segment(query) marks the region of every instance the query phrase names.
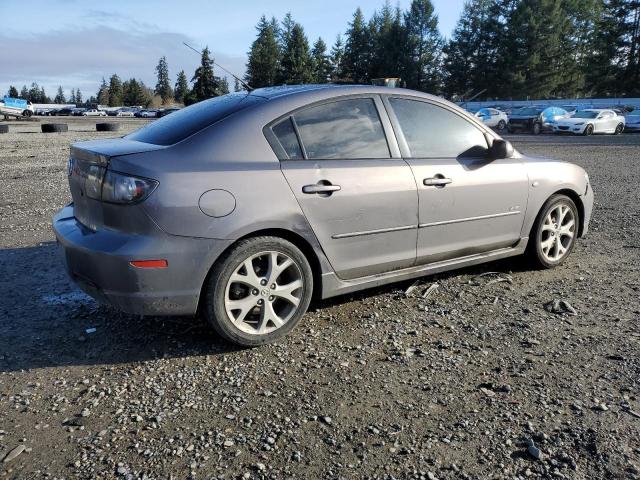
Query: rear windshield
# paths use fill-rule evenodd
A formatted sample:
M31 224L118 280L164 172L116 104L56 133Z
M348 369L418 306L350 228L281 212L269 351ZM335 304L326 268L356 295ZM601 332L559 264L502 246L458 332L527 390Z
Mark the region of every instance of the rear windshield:
M156 145L172 145L188 137L237 111L241 110L264 100L259 97L251 96L243 93L239 94L234 93L209 99L192 105L174 112L153 122L125 137L128 139Z

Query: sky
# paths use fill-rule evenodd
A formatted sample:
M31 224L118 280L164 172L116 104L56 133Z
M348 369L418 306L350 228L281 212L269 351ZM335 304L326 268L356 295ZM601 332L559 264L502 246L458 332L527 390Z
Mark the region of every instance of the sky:
M96 93L102 77L107 79L116 72L123 80L134 77L153 87L155 83L154 68L161 56L166 56L172 84L181 68L191 77L199 61L198 55L185 47L182 42L189 43L198 49L208 46L219 64L240 76L244 73L248 50L256 35L255 26L262 14L282 19L289 10L296 21L302 24L311 44L320 35L330 47L339 33L344 33L355 9L361 7L367 19L383 5L383 0L308 0L304 1L264 0L209 1L205 0L0 0L0 16L3 25L0 31L0 96L6 93L10 84L19 88L34 81L43 86L50 97L55 95L58 85L62 85L67 96L72 88L80 88L85 98ZM449 38L461 11L465 0L432 0L437 14L441 33ZM411 0L392 1L391 6L399 5L405 11ZM225 74L218 69L215 74Z

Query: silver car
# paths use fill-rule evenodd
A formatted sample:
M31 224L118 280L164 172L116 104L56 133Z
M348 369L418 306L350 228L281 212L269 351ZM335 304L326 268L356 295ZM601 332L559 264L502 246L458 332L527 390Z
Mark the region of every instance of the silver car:
M409 90L380 87L326 85L270 88L212 98L174 113L121 138L72 144L67 172L73 201L54 216L54 228L71 278L90 295L130 313L156 315L192 315L201 311L221 337L241 345L254 346L273 341L288 333L301 319L313 297L326 298L371 287L526 253L538 265L551 268L565 261L579 237L586 235L594 198L585 170L570 163L525 157L470 114L437 97Z

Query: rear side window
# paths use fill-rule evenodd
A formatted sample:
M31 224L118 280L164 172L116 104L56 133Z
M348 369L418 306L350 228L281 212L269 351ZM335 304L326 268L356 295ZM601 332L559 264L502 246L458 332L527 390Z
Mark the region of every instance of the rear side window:
M302 159L303 155L290 117L274 126L272 129L282 147L285 151L289 159Z
M390 101L408 145L411 158L456 158L462 156L480 157L486 154L487 148L487 142L482 131L460 116L441 107L421 101L393 98Z
M172 145L182 140L224 118L238 111L265 100L264 99L246 94L228 94L203 101L172 113L153 122L125 137L128 139L156 145Z
M373 98L358 98L337 101L308 108L294 114L294 118L303 144L309 159L367 159L390 158L390 153L383 128Z

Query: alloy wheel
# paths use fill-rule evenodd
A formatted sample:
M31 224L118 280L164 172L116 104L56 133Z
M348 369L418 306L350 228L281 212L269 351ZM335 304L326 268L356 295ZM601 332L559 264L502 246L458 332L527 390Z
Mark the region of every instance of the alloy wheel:
M550 262L558 262L566 255L575 239L576 229L576 219L570 206L564 203L558 203L548 212L541 228L540 243L540 248L545 259Z
M263 251L247 258L235 268L226 285L224 300L226 312L230 321L241 331L254 335L265 335L282 327L296 314L302 301L304 290L304 282L301 268L289 255L276 251Z

